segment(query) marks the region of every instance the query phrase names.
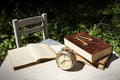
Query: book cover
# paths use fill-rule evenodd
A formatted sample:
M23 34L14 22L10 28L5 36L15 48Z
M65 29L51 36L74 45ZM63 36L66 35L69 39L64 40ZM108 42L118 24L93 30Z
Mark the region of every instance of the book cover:
M112 45L111 45L108 43L92 36L87 33L83 32L78 33L74 34L73 34L69 36L65 36L64 39L64 44L71 49L72 49L81 56L83 57L92 63L93 63L98 60L112 53Z
M30 66L37 64L41 62L50 60L55 59L56 55L56 54L49 45L45 44L28 44L27 46L14 49L10 50L8 50L8 54L10 59L10 61L12 65L14 70L16 70Z

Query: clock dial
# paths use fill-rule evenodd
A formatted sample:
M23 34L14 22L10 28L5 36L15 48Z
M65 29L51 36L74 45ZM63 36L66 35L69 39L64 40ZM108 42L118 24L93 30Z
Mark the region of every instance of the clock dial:
M76 61L76 58L74 54L73 53L68 51L67 49L67 51L63 50L61 50L58 54L57 52L56 61L56 62L58 66L59 67L64 70L70 70L74 65Z
M72 62L71 58L67 55L63 54L64 55L60 55L58 59L58 63L59 67L61 67L63 69L67 69L71 68L72 64Z

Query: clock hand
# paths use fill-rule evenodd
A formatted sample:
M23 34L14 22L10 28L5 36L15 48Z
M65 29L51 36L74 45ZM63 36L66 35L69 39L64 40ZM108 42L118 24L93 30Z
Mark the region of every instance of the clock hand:
M69 60L64 60L59 64L62 64L67 61L71 61Z
M59 64L63 64L66 60L64 60Z

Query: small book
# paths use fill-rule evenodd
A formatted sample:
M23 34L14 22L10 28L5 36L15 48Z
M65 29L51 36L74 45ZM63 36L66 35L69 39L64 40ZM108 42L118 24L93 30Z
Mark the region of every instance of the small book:
M76 55L77 62L78 61L80 61L86 64L96 67L96 68L104 70L106 65L108 62L111 56L111 54L108 55L101 59L93 63L90 62L84 58L79 55Z
M14 69L15 70L16 70L26 67L36 64L40 63L41 62L53 59L55 59L56 55L56 54L50 46L46 44L28 44L27 46L14 49L10 50L8 50L8 54L11 62Z
M65 36L64 39L64 44L68 47L73 50L81 56L90 62L93 63L98 60L112 53L113 49L112 50L112 45L111 45L108 43L92 36L89 34L84 32L80 32L80 33L73 34L69 36Z
M105 67L110 59L110 57L113 55L111 54L107 56L99 60L98 60L97 64L98 63L97 67L100 69L103 69L104 71Z

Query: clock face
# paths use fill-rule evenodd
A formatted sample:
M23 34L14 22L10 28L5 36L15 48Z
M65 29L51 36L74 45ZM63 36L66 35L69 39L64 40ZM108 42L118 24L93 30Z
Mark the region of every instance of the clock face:
M72 60L70 56L65 54L62 54L58 57L57 62L58 66L63 69L66 70L71 69L73 65L73 64Z
M63 69L64 70L68 70L72 69L75 64L76 60L76 57L72 50L68 48L62 48L62 49L58 54L57 52L56 58L56 62L59 68Z

